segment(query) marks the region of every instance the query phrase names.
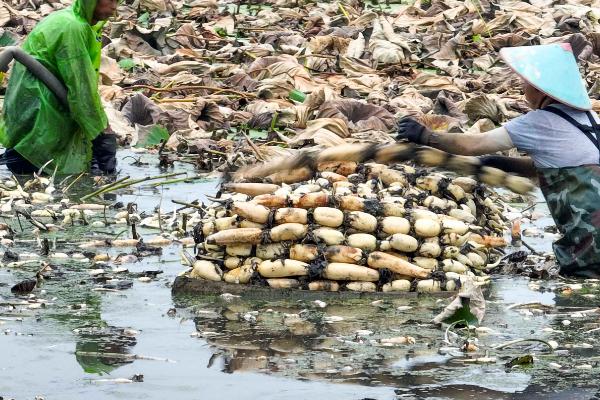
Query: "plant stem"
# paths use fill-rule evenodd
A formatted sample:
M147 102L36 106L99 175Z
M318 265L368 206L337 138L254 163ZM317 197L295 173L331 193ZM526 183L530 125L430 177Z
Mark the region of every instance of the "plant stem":
M83 175L85 175L85 172L83 172L73 180L63 191L63 193L67 193L70 188L77 182L80 180Z
M198 176L180 178L169 180L167 180L147 185L144 187L156 187L175 183L192 181L204 178L206 177L202 175L196 175Z
M201 205L189 203L181 201L176 200L172 200L172 203L182 205L188 207L193 208L204 211L204 209Z
M120 179L105 185L101 187L95 191L87 195L84 196L79 200L84 201L99 194L105 190L118 184L129 179L130 177L131 176L127 176Z

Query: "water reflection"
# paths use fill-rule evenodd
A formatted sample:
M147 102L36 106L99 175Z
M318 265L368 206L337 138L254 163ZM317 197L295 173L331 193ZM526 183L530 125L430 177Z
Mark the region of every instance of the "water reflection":
M579 372L579 377L571 377L561 385L557 383L556 370L548 365L553 362L569 363L571 367L596 354L598 350L574 349L566 343L579 337L561 323L574 309L562 308L564 304L580 304L577 300L556 298L554 292L530 291L527 279L509 279L501 278L491 286L484 326L491 328L491 332L472 333L472 340L481 349L471 354L465 354L458 349L460 343L444 344L444 331L428 323L445 305L447 300L428 298L387 300L381 303L360 299L340 303L332 301L323 308L311 301L278 301L269 303L237 299L228 302L221 298L175 298L176 304L179 308L188 307L192 314L198 336L211 345L214 353L208 368L216 367L228 373L254 371L293 377L297 379L313 379L367 385L382 385L411 390L413 394L422 393L414 398L430 398L423 393L431 393L432 398L437 398L434 388L448 388L449 398L471 398L474 388L485 389L485 398L505 398L506 393L539 393L545 385L551 385L553 391L565 390L571 385L588 386L592 372ZM495 345L515 339L531 337L557 341L561 344L555 355L540 343L526 343L496 351L490 349ZM536 356L533 367L505 369L504 363L532 351ZM486 348L497 361L485 365L465 362L465 359L486 357ZM414 343L387 345L385 339L407 337L414 337ZM509 308L510 303L542 303L538 309ZM584 323L573 323L581 333ZM567 372L562 370L559 376L564 377Z
M133 362L133 358L128 356L132 347L136 345L136 338L127 334L125 328L107 327L105 328L99 328L83 329L78 331L77 335L75 355L78 363L83 369L87 373L103 375L109 373L121 365Z

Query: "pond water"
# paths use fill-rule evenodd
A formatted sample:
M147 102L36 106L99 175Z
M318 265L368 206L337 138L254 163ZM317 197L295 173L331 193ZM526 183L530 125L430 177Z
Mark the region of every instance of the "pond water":
M427 297L374 301L367 299L336 301L323 296L321 303L300 298L271 301L244 298L171 296L170 284L182 269L179 246L169 246L160 255L148 256L119 265L129 270L118 277L124 290L118 290L90 273L92 263L66 259L48 259L54 271L30 297L14 296L9 289L18 281L34 276L40 264L0 269L0 399L34 399L37 395L49 399L222 399L302 399L311 398L344 399L417 399L592 398L597 392L599 326L597 282L589 281L575 291L563 290L564 281L533 282L523 277L495 277L487 293L487 310L483 325L490 330L448 332L435 326L429 322L450 300ZM189 202L214 192L216 181L172 184L161 188L135 188L112 197L109 201L136 202L139 210L151 213L159 203L164 214L177 208L172 199ZM131 166L130 152L121 152L122 175L140 176L164 173L155 168L155 156L146 153L140 157L150 165ZM76 247L65 243L92 236L91 227L78 227L53 234L57 251L68 252ZM541 343L527 342L496 350L494 346L520 338L534 338L557 342L554 350ZM526 354L534 355L533 364L508 368L504 364ZM16 252L38 252L36 243L17 243ZM467 354L459 349L468 337L477 350ZM531 244L547 252L549 239L537 238ZM123 227L98 229L96 236L117 232ZM17 239L34 238L25 226L23 232L17 229ZM109 254L131 253L130 249L111 248ZM142 236L156 236L156 231L140 229ZM78 189L82 194L91 191L84 181ZM137 279L141 275L153 277L147 282ZM410 336L410 343L394 344L389 342L406 340Z

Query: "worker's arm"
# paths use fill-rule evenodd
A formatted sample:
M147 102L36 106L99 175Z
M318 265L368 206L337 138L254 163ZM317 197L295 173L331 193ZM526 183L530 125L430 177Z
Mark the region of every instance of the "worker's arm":
M62 34L63 36L56 53L57 68L61 78L67 88L69 109L72 117L82 129L88 139L92 140L102 132L107 126L107 118L102 105L98 90L97 76L89 56L87 49L85 33L78 26L71 29L67 28Z
M398 129L398 138L408 140L412 142L429 146L445 151L452 154L471 156L477 156L495 153L499 151L508 150L515 147L508 132L503 126L484 133L476 134L452 133L444 133L432 132L411 118L406 118L400 121ZM531 157L509 157L494 155L488 155L481 158L482 164L525 176L535 177L537 173Z
M514 147L507 130L503 126L488 132L477 134L451 133L440 133L434 132L430 133L427 145L454 154L472 156L476 156L493 153L500 151L508 150Z

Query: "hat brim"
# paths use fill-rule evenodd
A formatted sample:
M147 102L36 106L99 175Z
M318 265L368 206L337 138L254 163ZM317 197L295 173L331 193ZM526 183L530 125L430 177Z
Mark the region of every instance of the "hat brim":
M592 109L592 105L582 80L574 57L569 44L556 44L552 45L531 46L513 47L505 47L500 50L500 56L505 63L522 79L535 88L549 97L561 103L582 111L588 111ZM553 84L563 82L566 75L571 81L565 86L570 86L569 90L560 92L556 84L554 88L547 84L543 85L543 80L539 77L532 76L532 74L524 71L531 69L529 65L524 65L521 59L521 64L516 65L514 54L517 52L522 52L524 47L529 47L530 50L539 50L548 53L553 52L554 57L557 59L556 50L561 48L563 53L570 52L570 57L560 56L560 59L555 61L573 65L565 65L569 74L562 74L563 81L560 76L552 76L557 75L554 66L546 70L555 74L549 74ZM573 95L572 87L579 92ZM533 65L535 60L530 60ZM548 63L552 66L552 60Z

